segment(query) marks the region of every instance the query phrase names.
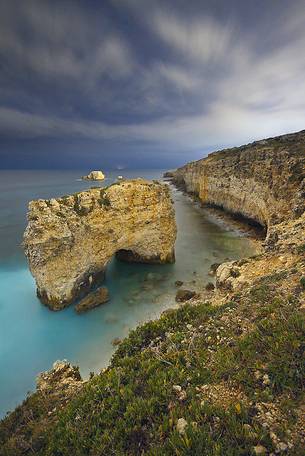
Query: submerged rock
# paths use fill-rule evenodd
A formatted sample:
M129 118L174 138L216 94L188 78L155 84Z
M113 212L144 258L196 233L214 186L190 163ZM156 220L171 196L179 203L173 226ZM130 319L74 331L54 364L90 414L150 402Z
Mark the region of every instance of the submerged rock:
M176 297L176 302L184 302L189 300L196 296L196 292L194 291L183 289L181 289L177 292Z
M165 184L138 179L113 184L107 188L96 188L51 200L37 200L29 203L28 225L24 234L24 247L31 271L36 281L38 295L42 302L53 310L60 310L86 294L103 280L105 268L110 259L117 253L121 260L148 263L165 263L174 262L174 247L176 236L176 227L174 210L169 187Z
M75 311L78 313L82 313L87 311L100 305L109 301L109 293L107 288L105 287L101 287L94 291L89 294L78 303L75 307Z
M83 176L82 179L87 180L104 180L105 178L105 176L102 171L98 170L93 170L95 171L91 171L87 176Z

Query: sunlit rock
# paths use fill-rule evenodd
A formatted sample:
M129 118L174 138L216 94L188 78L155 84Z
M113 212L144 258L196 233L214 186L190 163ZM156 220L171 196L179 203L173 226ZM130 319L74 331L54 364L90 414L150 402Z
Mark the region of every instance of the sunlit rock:
M92 171L87 175L82 177L82 179L89 180L104 180L105 178L105 176L102 171L98 170L94 170L96 171Z

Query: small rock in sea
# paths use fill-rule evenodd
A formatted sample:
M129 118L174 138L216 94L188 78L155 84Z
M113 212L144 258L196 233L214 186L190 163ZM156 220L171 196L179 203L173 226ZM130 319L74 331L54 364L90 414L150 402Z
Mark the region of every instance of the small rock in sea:
M196 296L196 292L189 290L184 289L180 289L177 293L175 298L176 302L183 302L187 301L191 299L195 296Z
M185 430L188 425L187 421L183 418L179 418L177 422L176 428L179 434L181 434L181 435L185 433Z
M105 322L111 324L116 323L118 321L118 317L113 314L108 314L105 318Z
M211 282L208 282L208 283L205 288L207 291L213 291L215 289L215 285Z
M266 455L267 453L267 449L261 445L256 445L258 446L253 447L254 454L257 455Z
M162 278L161 274L150 272L149 272L146 277L146 278L148 281L159 280Z
M118 337L115 338L111 341L113 342L111 342L113 346L117 346L121 343L121 339Z
M182 286L183 285L183 281L179 280L175 281L175 286L178 287Z
M105 287L101 287L96 290L90 293L78 303L75 307L75 311L78 313L82 313L87 311L109 301L109 293L107 288Z
M102 171L98 170L99 171L92 171L87 175L82 177L82 179L89 180L104 180L105 178L105 177Z

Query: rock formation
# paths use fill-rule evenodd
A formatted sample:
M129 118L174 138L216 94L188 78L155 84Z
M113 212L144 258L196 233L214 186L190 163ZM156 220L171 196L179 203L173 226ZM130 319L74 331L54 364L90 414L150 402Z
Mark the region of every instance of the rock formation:
M99 171L95 170L96 171L91 171L87 176L83 176L82 179L89 180L104 180L105 178L105 176L102 171L98 170Z
M105 287L101 287L93 291L83 298L75 307L75 311L78 313L83 313L85 312L109 301L109 293L107 288Z
M174 245L176 237L176 227L173 206L168 186L157 182L150 182L139 179L114 184L105 189L95 188L72 195L50 200L40 200L29 202L28 225L24 234L24 247L31 271L36 281L38 295L42 302L54 310L59 310L87 294L103 278L106 265L115 253L123 260L150 263L165 263L174 261Z
M298 133L290 134L255 142L244 146L227 149L209 154L207 158L194 162L189 163L173 172L173 182L183 187L187 192L195 194L203 203L220 207L230 212L237 213L255 221L268 229L272 226L290 217L299 216L304 210L305 185L304 180L305 156L305 130Z
M71 365L70 363L65 360L54 362L52 369L49 371L43 372L39 374L36 381L37 387L37 391L46 394L48 393L53 395L62 396L65 392L65 396L69 396L73 393L78 390L80 386L84 383L79 372L79 368Z

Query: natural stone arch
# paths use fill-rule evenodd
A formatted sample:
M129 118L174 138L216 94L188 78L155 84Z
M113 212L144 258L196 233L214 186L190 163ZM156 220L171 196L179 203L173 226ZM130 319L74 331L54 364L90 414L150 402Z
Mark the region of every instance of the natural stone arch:
M30 269L36 281L38 295L42 302L54 310L60 310L83 296L103 278L106 266L114 254L124 260L151 263L165 263L174 261L174 245L176 237L176 228L173 205L168 186L157 182L150 182L139 179L114 184L105 189L95 188L72 195L62 197L57 199L32 201L29 205L28 224L24 236L24 246Z

